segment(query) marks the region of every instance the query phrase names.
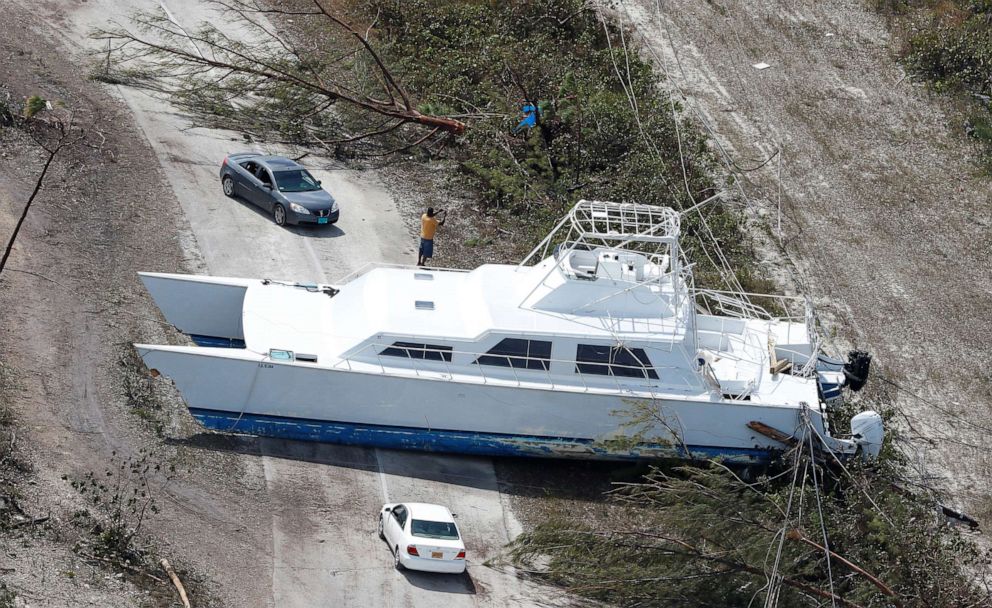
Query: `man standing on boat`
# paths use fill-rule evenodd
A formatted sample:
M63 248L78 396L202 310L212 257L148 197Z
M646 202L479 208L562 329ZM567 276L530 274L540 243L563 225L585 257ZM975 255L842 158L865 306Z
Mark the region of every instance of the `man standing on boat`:
M433 207L428 207L426 213L422 215L421 222L421 237L418 256L417 266L425 266L428 260L433 257L433 240L438 226L444 224L446 217L446 211L442 209L435 211Z

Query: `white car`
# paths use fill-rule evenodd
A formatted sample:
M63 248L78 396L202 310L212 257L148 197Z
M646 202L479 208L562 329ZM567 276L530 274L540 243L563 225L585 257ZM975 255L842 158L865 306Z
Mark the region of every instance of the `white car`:
M384 505L379 515L378 529L379 537L385 539L394 555L394 564L397 569L406 568L431 572L459 574L466 570L466 551L453 515L448 508L440 505L421 503L395 503Z

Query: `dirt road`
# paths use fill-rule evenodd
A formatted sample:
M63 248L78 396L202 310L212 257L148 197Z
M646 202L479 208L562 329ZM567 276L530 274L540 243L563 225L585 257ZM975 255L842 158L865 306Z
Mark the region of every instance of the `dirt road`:
M960 130L940 108L944 103L907 78L894 58L896 46L879 17L863 2L772 1L745 3L705 0L625 0L617 10L646 42L652 59L674 89L683 91L691 118L710 127L726 154L715 148L719 161L744 179L736 198L772 227L771 242L776 242L779 199L783 209L783 249L796 271L793 277L815 298L819 311L841 347L856 345L874 353L878 365L872 387L874 397L891 401L906 415L895 421L911 441L900 444L919 465L933 465L940 478L919 480L952 489L963 506L984 521L992 517L988 480L992 464L986 445L992 404L992 382L986 362L992 359L992 289L992 233L989 179L979 174L967 143L955 131ZM741 172L766 160L778 148L783 154L760 169ZM901 389L881 380L885 375Z
M244 444L230 479L217 478L220 494L226 484L258 490L244 499L259 503L243 507L268 517L267 531L240 529L257 546L267 538L272 549L239 556L245 567L242 572L207 571L220 581L220 597L232 606L302 607L323 604L347 606L507 606L544 605L557 594L519 582L516 577L481 565L518 531L512 512L505 506L491 461L262 440ZM187 123L162 101L138 91L121 88L113 92L121 98L156 155L167 184L189 224L190 233L182 240L191 267L215 275L262 277L323 282L338 278L370 262L412 262L414 244L393 200L371 172L345 171L316 158L308 164L341 204L342 218L337 226L316 230L278 227L255 207L223 197L216 175L224 155L245 149L240 139L228 133L185 129ZM450 578L394 572L389 551L375 536L375 517L381 504L387 500L443 501L459 514L470 557L469 576ZM91 0L81 3L64 0L29 6L54 30L61 33L81 71L86 64L81 54L93 44L86 37L90 30L135 9L163 10L188 29L207 19L231 28L196 0ZM224 508L220 499L190 495L188 528L193 532L212 523L200 517L207 504L213 511ZM90 431L100 433L104 424L97 419ZM175 230L175 226L163 225L161 231Z

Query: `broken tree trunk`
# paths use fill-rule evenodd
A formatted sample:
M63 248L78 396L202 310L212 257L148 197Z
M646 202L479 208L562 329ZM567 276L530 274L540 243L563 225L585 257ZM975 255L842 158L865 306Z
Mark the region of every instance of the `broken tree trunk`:
M814 541L806 537L797 529L792 529L787 533L787 538L794 541L800 541L820 551L829 552L830 556L842 563L852 570L862 575L887 596L893 598L893 603L897 608L901 608L902 604L899 597L894 590L887 585L878 578L842 556L820 545Z
M160 564L166 572L177 590L184 608L191 608L191 605L188 599L184 586L172 567L168 560L163 558L160 562Z

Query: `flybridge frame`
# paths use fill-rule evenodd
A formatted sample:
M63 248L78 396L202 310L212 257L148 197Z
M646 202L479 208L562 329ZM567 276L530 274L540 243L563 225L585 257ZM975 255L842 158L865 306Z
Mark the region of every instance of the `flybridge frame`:
M671 208L632 203L580 200L543 240L518 265L525 266L547 258L556 247L572 249L605 247L629 249L644 254L654 261L666 254L672 272L678 274L680 258L678 244L680 229L680 215Z
M671 303L673 317L680 317L684 310L693 313L689 302L692 282L691 271L682 265L678 239L680 234L680 214L671 208L633 203L582 200L574 205L569 212L541 242L519 263L518 268L537 263L553 255L557 264L545 274L545 279L558 269L564 271L569 252L602 248L626 250L643 255L649 262L662 269L661 273L619 290L613 295L634 290L651 283L658 284L670 279L674 293ZM574 307L576 311L609 298L602 295L591 301L581 303ZM526 302L539 287L535 286L521 301Z
M815 329L815 318L811 304L807 299L797 297L725 292L696 288L688 262L683 262L679 244L681 214L671 208L644 204L581 200L568 213L519 265L535 264L553 255L557 262L547 275L562 267L568 251L602 247L631 250L644 255L651 261L669 269L665 275L671 279L675 294L671 302L674 318L684 314L721 314L733 318L788 321L805 324L805 338L818 350L819 342ZM785 316L775 316L750 300L754 295L773 300L785 311ZM635 289L645 284L661 282L661 277L652 277L620 291ZM815 358L803 369L803 375L809 375L815 366ZM583 302L582 307L606 298L602 297L591 302ZM533 289L522 301L527 301L533 293ZM690 322L694 333L697 324Z

